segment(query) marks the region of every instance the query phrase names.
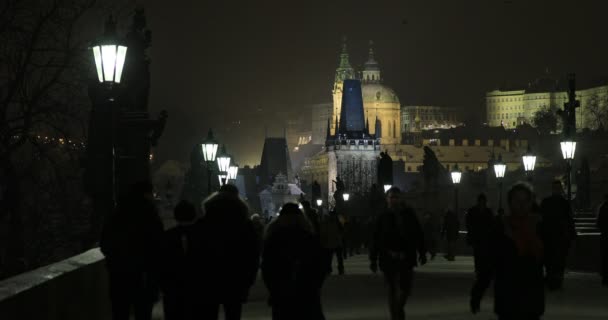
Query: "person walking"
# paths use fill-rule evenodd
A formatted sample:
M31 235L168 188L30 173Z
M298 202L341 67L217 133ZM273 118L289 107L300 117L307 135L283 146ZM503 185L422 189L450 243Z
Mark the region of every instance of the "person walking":
M441 229L441 224L439 216L430 211L426 211L424 215L423 220L423 230L425 237L426 247L430 255L430 259L434 260L439 249L439 245Z
M604 197L604 203L600 206L597 219L597 226L600 231L601 235L600 241L601 251L601 269L602 285L608 288L608 193Z
M163 309L166 320L195 320L194 313L196 302L194 298L196 293L196 289L192 284L192 280L196 275L198 271L196 268L197 263L195 259L197 258L195 251L197 244L197 234L194 225L196 218L196 209L190 202L183 200L176 205L174 212L174 216L178 225L164 232L162 246L162 257L160 277L161 288L163 295Z
M325 263L327 267L327 273L330 274L333 272L333 256L335 255L337 259L338 274L342 276L345 272L344 267L344 247L343 226L336 211L332 210L329 215L322 221L321 228L321 244L325 251Z
M497 315L499 320L539 320L545 312L545 292L543 274L543 251L544 245L538 229L541 217L533 212L533 191L525 184L517 184L510 189L507 196L510 214L503 217L494 225L489 242L492 255L489 261L490 272L483 273L471 293L470 306L472 314L479 313L481 300L490 283L494 280L494 311Z
M197 231L201 236L201 242L198 250L199 260L199 274L198 283L201 294L199 319L212 320L218 319L219 313L219 305L223 306L226 320L241 320L242 305L247 301L250 287L254 284L259 265L259 247L255 229L249 217L249 210L246 204L240 199L237 187L228 184L221 187L219 192L209 197L204 203L204 215L197 225Z
M263 220L260 215L256 213L257 214L252 214L250 218L256 234L257 239L258 239L260 253L263 247L263 239L265 227Z
M455 261L456 244L459 237L459 233L460 223L458 215L455 211L448 210L445 215L443 227L441 232L446 241L446 253L445 258L449 261Z
M147 181L135 183L128 194L121 198L116 209L104 222L100 243L100 251L104 254L109 278L110 296L113 320L129 320L132 309L136 320L151 320L153 306L158 298L158 282L159 260L158 253L160 252L163 233L163 226L153 200L153 185Z
M323 256L311 225L296 204L288 203L283 206L277 219L270 223L266 232L261 266L263 280L270 294L270 303L272 307L272 320L324 320L320 299L321 289L326 269L323 263Z
M391 320L405 320L405 306L410 295L414 273L414 269L418 264L423 265L427 262L425 242L423 231L414 210L402 201L400 188L393 187L387 191L387 209L378 217L372 238L370 250L370 268L373 273L377 272L378 268L382 271L388 288L388 301Z
M317 262L321 268L322 273L321 282L318 288L321 288L328 274L326 251L322 246L321 233L321 221L322 219L317 210L312 207L309 201L304 200L301 203L304 215L312 227L312 232L314 240L315 249L317 253ZM322 308L321 293L318 289L315 299L315 303L311 306L313 314L313 319L324 319Z
M546 286L551 290L557 290L562 289L568 252L572 242L576 237L576 231L571 207L569 202L563 195L563 189L560 180L555 180L552 184L552 195L546 198L541 202L540 211L542 215L541 234L546 247L545 252Z
M478 280L489 276L485 274L490 272L491 248L489 244L491 237L491 232L495 226L496 220L492 212L487 206L487 200L485 194L482 193L477 196L477 204L468 210L465 220L467 231L466 241L468 245L472 247L474 258L474 267L476 279L472 290L479 290L478 286L482 284Z

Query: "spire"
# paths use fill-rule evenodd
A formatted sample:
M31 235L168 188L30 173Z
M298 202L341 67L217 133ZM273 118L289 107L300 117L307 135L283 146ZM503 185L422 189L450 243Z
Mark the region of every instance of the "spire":
M336 70L336 82L341 82L347 79L355 79L355 74L354 70L350 64L349 60L349 56L347 48L347 40L346 36L343 36L342 43L342 49L340 55L340 62L338 67Z
M330 126L330 118L327 119L327 124L326 139L329 139L331 135Z
M366 121L365 132L366 135L369 135L369 118L366 117Z
M377 61L376 61L374 56L373 41L370 40L369 45L369 56L367 60L364 65L364 69L362 73L362 77L363 81L368 82L380 82L381 78L380 69Z

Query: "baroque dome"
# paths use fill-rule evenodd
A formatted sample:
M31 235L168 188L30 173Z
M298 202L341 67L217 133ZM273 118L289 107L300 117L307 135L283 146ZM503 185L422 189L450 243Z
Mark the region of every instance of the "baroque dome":
M394 103L399 105L399 99L396 93L390 88L380 83L368 83L362 82L362 94L364 103Z

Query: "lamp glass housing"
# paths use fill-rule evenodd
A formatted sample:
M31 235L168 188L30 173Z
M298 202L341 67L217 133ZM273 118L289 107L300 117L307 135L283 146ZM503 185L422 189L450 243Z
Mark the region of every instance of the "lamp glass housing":
M574 158L576 147L576 142L574 141L562 141L560 144L563 157L566 160L573 160Z
M218 168L220 172L228 172L230 167L230 163L231 159L230 156L226 155L221 155L217 157Z
M526 172L530 172L534 170L536 161L536 156L527 154L529 155L525 155L521 158L523 159L524 169Z
M505 173L506 169L506 164L502 163L498 163L494 164L494 169L496 177L497 178L502 179L500 178L504 178Z
M386 184L383 186L384 188L385 193L393 186L389 184Z
M323 200L321 199L317 199L316 202L317 206L319 207L323 204Z
M343 193L343 199L344 201L348 201L350 197L350 194L348 193Z
M106 82L113 83L120 83L126 58L127 48L126 46L114 44L100 44L92 47L98 79L100 83Z
M225 185L227 181L228 175L226 174L220 173L222 174L218 174L218 177L220 186Z
M457 170L451 172L451 176L453 184L459 184L461 180L462 174L462 172Z
M233 165L229 167L228 174L228 179L233 180L235 180L237 177L239 167L234 165Z

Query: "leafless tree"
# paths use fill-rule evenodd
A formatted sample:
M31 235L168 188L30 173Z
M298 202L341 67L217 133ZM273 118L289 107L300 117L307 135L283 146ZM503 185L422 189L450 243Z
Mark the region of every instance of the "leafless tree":
M87 82L87 44L80 33L84 26L83 17L96 5L94 0L5 0L0 3L0 84L0 193L0 223L8 224L9 233L0 246L0 275L8 269L16 269L1 264L12 259L19 259L21 264L31 264L26 261L34 254L26 253L25 238L38 227L48 227L45 211L63 210L76 204L69 195L78 191L73 187L79 180L78 157L84 138L86 118L89 108L86 88ZM41 203L52 204L49 208L41 208Z

